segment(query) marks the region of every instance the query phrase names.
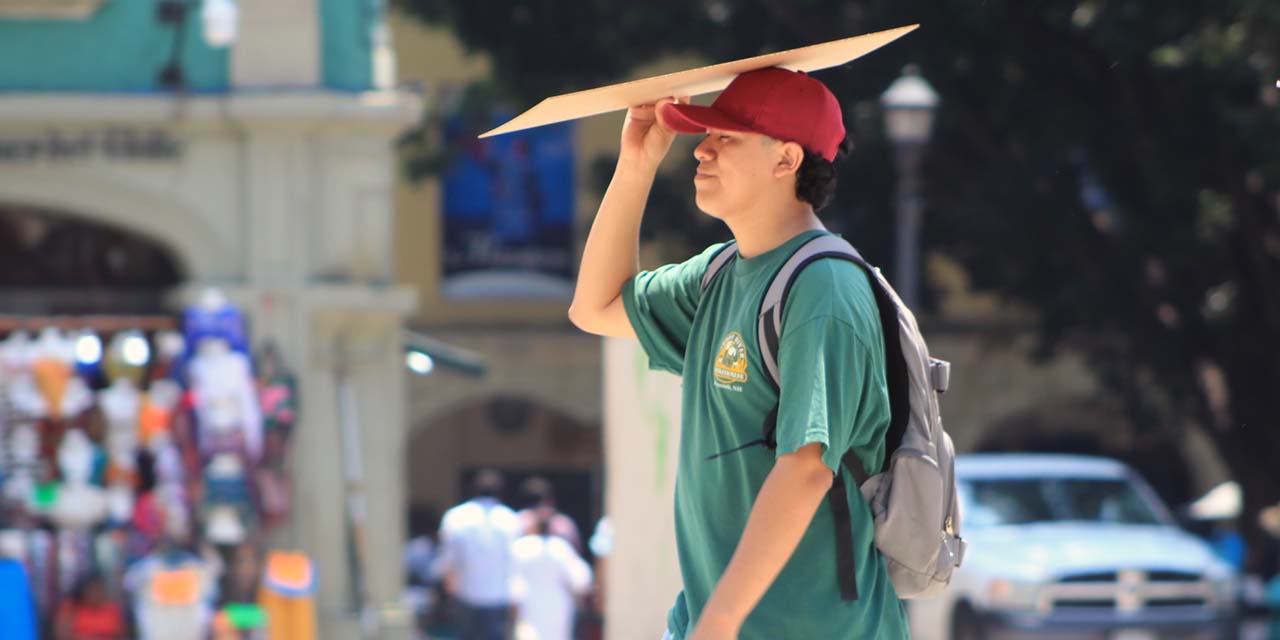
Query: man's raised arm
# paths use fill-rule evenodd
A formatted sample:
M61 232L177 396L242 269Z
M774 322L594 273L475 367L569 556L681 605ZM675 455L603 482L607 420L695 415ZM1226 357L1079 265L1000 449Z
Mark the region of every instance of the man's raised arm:
M568 313L571 321L583 331L603 336L636 337L625 312L621 295L623 285L638 272L639 230L645 206L660 163L671 146L675 133L661 124L657 116L658 106L675 100L668 98L655 103L628 109L622 132L621 148L615 173L600 205L585 246L573 300Z

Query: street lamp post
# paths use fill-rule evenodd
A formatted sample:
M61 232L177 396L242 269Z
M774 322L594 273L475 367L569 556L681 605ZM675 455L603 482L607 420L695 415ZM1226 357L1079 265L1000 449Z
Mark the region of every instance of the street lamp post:
M917 66L909 65L881 96L888 137L892 143L897 173L897 188L895 238L895 261L894 280L902 301L911 309L918 302L919 266L918 238L922 215L919 172L922 155L931 135L934 116L939 100L937 92L920 76Z

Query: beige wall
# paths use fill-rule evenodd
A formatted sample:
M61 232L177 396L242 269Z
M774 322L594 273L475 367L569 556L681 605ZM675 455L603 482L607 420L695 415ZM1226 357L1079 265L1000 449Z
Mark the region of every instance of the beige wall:
M609 339L605 341L605 444L608 475L606 482L606 514L610 517L615 535L613 551L608 560L606 591L606 639L611 640L655 640L662 637L667 613L681 587L675 544L673 500L680 429L680 379L673 375L649 371L647 358L633 339Z

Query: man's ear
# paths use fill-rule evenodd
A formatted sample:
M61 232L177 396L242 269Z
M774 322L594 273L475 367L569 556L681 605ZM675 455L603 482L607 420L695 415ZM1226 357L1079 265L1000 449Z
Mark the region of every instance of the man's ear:
M804 159L804 150L798 143L792 142L786 142L781 145L777 163L774 170L776 178L781 178L787 175L797 173Z

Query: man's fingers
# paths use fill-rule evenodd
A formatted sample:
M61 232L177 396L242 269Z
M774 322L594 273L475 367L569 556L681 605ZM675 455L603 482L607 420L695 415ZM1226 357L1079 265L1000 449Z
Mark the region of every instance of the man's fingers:
M689 96L674 96L660 99L656 104L655 109L655 115L658 122L664 129L673 130L663 116L661 107L666 104L688 104L689 100Z

